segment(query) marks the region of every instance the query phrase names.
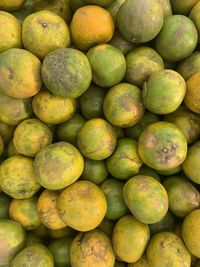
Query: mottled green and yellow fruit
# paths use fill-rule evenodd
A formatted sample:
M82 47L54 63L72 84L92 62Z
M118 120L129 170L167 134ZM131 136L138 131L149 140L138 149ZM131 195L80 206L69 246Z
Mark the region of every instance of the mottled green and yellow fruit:
M39 58L42 59L50 52L56 49L61 48L65 48L70 46L70 34L68 26L62 18L56 14L50 11L44 10L46 11L40 11L27 16L23 22L22 29L22 41L25 49L31 52Z
M84 233L80 233L76 236L71 245L70 252L70 256L71 266L74 267L78 267L76 266L83 267L93 266L98 267L113 267L114 265L115 259L115 255L110 240L105 233L100 230L96 229L95 230Z
M70 5L69 0L37 0L33 2L34 8L35 11L46 10L50 11L58 15L64 19L67 23L67 24L70 23L72 16L72 11Z
M133 263L129 263L128 266L129 267L150 267L146 258L145 254L143 254L143 255L137 262Z
M109 4L106 8L108 10L112 17L115 25L115 29L118 28L117 21L117 15L119 11L120 8L126 0L113 0L115 1L111 1L113 2Z
M115 179L111 178L109 178L101 184L101 189L105 195L106 196L107 204L107 209L105 217L111 220L117 220L128 213L128 209L124 201L123 196L123 191L124 183Z
M96 228L100 224L104 217L106 213L107 208L107 204L105 196L101 189L96 185L89 181L79 181L64 189L58 197L57 202L57 206L59 214L62 220L69 226L76 230L86 232L84 231L89 231Z
M181 104L183 100L186 93L186 85L185 81L181 75L177 72L167 69L169 70L162 70L157 72L152 75L144 85L142 94L143 102L146 108L152 112L156 114L168 114L174 112Z
M116 141L116 135L112 127L108 122L103 119L98 118L94 118L86 122L80 130L77 141L79 149L84 156L90 159L97 160L102 160L110 156L113 152L116 146L117 139Z
M117 21L120 33L128 40L134 43L142 43L147 42L155 38L161 29L163 24L164 17L162 7L158 1L152 0L127 0L120 8L117 17Z
M94 118L99 118L103 117L103 102L106 92L106 90L94 84L91 84L89 87L79 98L80 109L83 116L88 120Z
M13 140L14 146L19 153L25 155L25 156L34 157L42 148L51 144L52 142L53 135L49 127L37 119L29 119L23 121L19 124L15 130Z
M158 0L158 1L162 7L163 11L164 17L165 18L172 15L171 1L169 0Z
M11 139L13 135L15 127L7 124L1 121L0 122L0 135L2 136L4 143L4 144L8 144L8 143Z
M113 232L113 231L116 221L108 219L105 216L104 218L100 224L99 224L98 228L104 232L107 236L111 237Z
M70 30L73 42L77 48L83 50L87 50L94 46L94 45L106 43L110 41L114 33L114 23L112 17L108 11L101 7L96 5L86 5L76 10L73 16L70 26Z
M9 217L9 208L11 200L11 199L8 195L3 193L2 191L0 194L0 219L8 219Z
M70 262L70 250L71 244L73 240L73 238L72 238L68 237L70 238L60 239L52 241L48 247L48 248L52 254L54 258L55 265L58 267L71 267Z
M10 262L17 253L25 247L26 239L25 231L24 230L20 224L11 220L4 219L0 219L0 234L1 246L0 261L0 265L3 266L10 266Z
M149 77L155 73L164 69L164 64L163 60L159 54L153 49L149 47L145 46L144 46L132 50L126 57L127 70L126 71L126 81L137 86L142 87L144 83Z
M139 155L144 163L150 167L156 170L168 170L176 167L180 165L185 160L187 153L187 140L179 129L174 124L162 121L163 122L157 122L149 125L145 129L140 136L138 143L138 149Z
M59 193L60 192L56 191L44 190L40 196L39 197L37 205L37 211L40 218L43 224L50 229L57 230L66 227L66 225L61 219L58 213L56 203Z
M13 140L12 138L8 144L7 149L7 153L8 157L19 155L21 154L16 150L16 149L13 142Z
M165 231L167 232L162 232L157 234L152 237L147 247L147 249L146 253L148 262L151 267L169 266L190 267L191 265L191 255L185 246L183 242L178 236L173 233L169 232Z
M179 14L188 15L192 9L199 1L200 0L189 0L185 1L179 0L172 0L170 1L172 6L173 12L175 14Z
M110 87L115 85L122 81L125 75L126 69L126 63L125 58L123 54L120 50L109 44L100 44L102 45L95 46L90 49L87 53L87 56L92 69L92 78L93 82L102 87Z
M151 224L155 223L159 221L166 215L168 208L168 198L167 193L164 187L158 181L153 178L149 176L137 175L127 181L124 187L123 192L124 199L126 204L133 215L140 221L147 224Z
M114 35L113 36L113 37L109 43L111 45L115 47L121 51L125 56L132 50L136 48L139 45L132 43L133 42L127 40L121 35L119 31L115 31ZM113 4L116 2L123 1L125 0L116 0Z
M187 177L192 181L198 184L200 184L200 148L199 141L189 148L187 156L185 160L182 165L182 168Z
M13 156L3 161L0 168L0 186L3 191L8 195L16 199L23 199L32 197L40 188L41 187L39 183L37 182L33 167L33 159L23 156L19 155L17 156Z
M192 254L198 258L200 258L200 230L199 226L200 222L200 209L196 209L198 210L193 211L184 219L182 227L182 237L187 247Z
M185 16L181 15L174 15L166 18L163 25L162 29L158 35L156 39L155 46L157 50L162 57L164 59L169 61L176 62L184 59L191 55L195 48L197 43L198 37L197 29L191 19Z
M47 90L41 90L38 94L34 96L32 103L33 110L36 116L42 121L47 124L59 124L64 122L68 120L72 117L75 112L77 104L76 100L72 99L72 98L56 96Z
M191 11L189 16L195 24L196 28L197 28L199 37L199 42L200 40L200 14L199 16L200 9L200 5L199 0L192 0L196 2L198 1L199 2L195 4L197 5L194 5Z
M62 189L68 186L73 183L81 176L84 166L84 161L82 156L80 152L74 146L69 143L65 142L57 142L42 149L36 156L34 162L34 168L37 181L45 188L51 190L57 190Z
M152 123L158 122L159 120L158 116L148 111L145 111L144 116L143 114L142 118L138 121L139 122L131 127L125 128L125 135L128 137L132 138L136 140L138 140L141 134L146 127Z
M37 212L37 204L38 198L35 196L32 197L27 199L13 199L10 204L9 211L9 215L12 220L16 221L22 225L25 230L33 230L37 228L41 223L41 221Z
M113 125L119 127L123 127L125 128L130 127L136 124L142 117L144 113L144 106L142 102L142 98L141 91L135 86L131 84L125 83L119 83L111 88L107 93L104 99L103 108L104 114L107 120Z
M151 235L153 235L160 232L167 231L173 232L174 227L175 223L175 217L168 209L168 211L164 217L159 221L157 223L151 224L149 226L150 231Z
M190 144L196 141L200 135L200 115L194 113L185 107L184 106L180 106L177 110L172 113L165 116L164 120L172 123L176 125L181 131L184 135L187 140L188 144Z
M183 218L189 214L192 211L199 208L200 206L200 194L196 188L186 179L182 177L176 176L172 176L164 180L163 184L167 192L169 200L169 209L177 216Z
M138 261L144 252L150 237L149 226L139 221L134 217L131 215L127 215L123 217L116 223L113 233L112 237L112 241L113 247L117 256L122 260L126 262L131 263Z
M54 94L62 97L77 98L87 90L90 84L92 77L92 73L91 68L89 62L87 58L83 53L78 50L71 48L59 48L49 53L45 58L42 65L42 71L41 69L42 77L43 81L46 87Z
M160 177L157 171L156 171L144 164L143 164L139 170L138 175L142 175L149 176L155 179L159 182L160 182Z
M3 123L14 126L18 125L22 120L27 119L31 117L33 112L32 113L31 98L23 99L11 97L0 92L0 119Z
M0 11L0 26L1 24L0 33L0 53L1 53L11 48L19 48L22 46L21 39L21 28L18 21L17 20L14 16L6 12L2 11ZM1 6L1 2L0 4Z
M168 176L176 174L180 172L181 170L181 165L177 165L179 166L173 168L162 170L157 170L156 172L160 175L164 176Z
M0 84L0 91L5 94L12 97L19 98L28 98L38 93L42 85L41 74L40 75L41 67L41 63L37 57L28 51L18 48L12 48L0 54L0 77L1 75Z
M180 73L185 80L189 79L191 76L200 71L200 52L196 51L187 58L179 63L176 69L176 71Z
M82 115L77 113L75 114L74 114L72 118L58 125L56 129L56 134L57 136L60 141L65 141L71 143L71 144L76 146L77 144L77 139L79 131L86 121Z
M137 174L142 164L142 162L138 154L137 147L137 142L134 140L130 138L120 138L118 141L117 146L115 150L111 156L106 160L107 168L110 174L114 177L120 179L126 180L130 178L134 175Z
M187 107L194 112L200 114L200 97L199 93L200 87L200 71L196 73L189 78L186 83L187 87L186 95L185 96L184 101Z
M85 158L84 159L84 168L83 172L81 176L81 179L90 181L97 185L98 185L104 182L108 176L108 171L106 166L106 162L103 160L93 160Z
M11 11L15 11L20 9L24 4L26 0L1 0L0 5L0 10Z
M41 244L35 244L25 248L18 253L11 262L10 267L18 267L25 266L29 265L29 267L39 266L46 267L54 267L54 263L53 256L49 250L48 251L47 247Z

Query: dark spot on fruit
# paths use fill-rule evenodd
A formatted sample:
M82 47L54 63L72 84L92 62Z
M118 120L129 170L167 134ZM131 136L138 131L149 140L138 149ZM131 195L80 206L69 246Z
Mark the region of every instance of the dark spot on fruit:
M167 140L165 146L160 150L156 152L158 160L160 164L168 164L170 160L176 156L176 154L177 144L173 143L171 140Z
M38 21L38 25L39 23L43 28L47 28L48 27L48 23L43 22L40 18Z
M163 241L161 241L160 244L161 248L164 248L165 246Z

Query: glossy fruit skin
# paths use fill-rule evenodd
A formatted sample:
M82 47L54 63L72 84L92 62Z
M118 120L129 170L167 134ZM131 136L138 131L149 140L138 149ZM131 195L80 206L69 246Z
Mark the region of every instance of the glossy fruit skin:
M137 174L142 164L142 162L138 154L137 149L137 143L136 141L131 139L132 138L120 138L118 141L117 146L115 150L111 156L106 160L107 168L110 174L114 177L118 179L121 179L126 180L130 178L134 175Z
M200 209L197 209L188 214L186 218L184 219L182 227L182 237L188 249L192 254L198 258L200 258L200 232L199 228L200 216Z
M142 46L137 48L130 51L126 57L127 68L126 73L126 81L141 88L148 78L155 73L164 69L164 64L163 60L159 54L153 49L149 47L146 46Z
M54 94L58 96L64 97L75 98L79 97L83 92L87 90L91 81L92 75L91 68L89 62L87 58L83 53L76 49L72 48L59 48L49 53L45 58L43 62L41 72L43 81L46 87Z
M110 239L109 239L105 233L98 229L97 229L84 233L80 233L76 236L71 245L70 252L70 256L71 266L74 267L78 266L81 267L93 266L98 267L113 267L114 265L115 260L115 256Z
M126 63L125 58L123 54L120 50L109 44L100 44L102 45L95 46L89 49L87 53L87 57L91 66L92 72L92 81L99 86L105 88L113 86L121 82L125 75L126 69Z
M197 43L198 36L196 28L192 20L185 16L181 15L174 15L166 18L163 25L162 29L156 38L155 45L156 49L162 57L163 59L175 62L182 60L186 58L191 55L195 48Z
M127 215L118 220L117 222L114 229L112 237L113 249L114 247L115 252L120 259L129 263L135 262L140 259L140 258L144 252L150 237L150 233L149 230L148 225L144 224L139 221L134 217L131 215Z
M58 142L53 144L42 149L36 156L34 160L34 169L38 182L45 188L51 190L60 190L73 183L80 177L84 167L84 161L82 156L78 149L69 143L65 142ZM54 171L56 167L56 172Z
M186 93L186 84L184 80L180 74L172 70L162 70L157 72L150 77L144 85L142 94L143 102L146 108L152 112L156 114L167 114L171 113L177 109L181 104L183 100Z
M185 160L182 165L182 168L187 177L192 181L198 184L200 184L200 175L199 171L200 165L200 147L199 142L195 142L194 145L189 148L187 156Z
M0 88L1 92L11 97L18 98L29 98L36 94L40 91L42 84L41 75L40 70L41 72L41 63L39 59L34 55L30 52L23 49L17 48L12 48L7 50L0 54L0 74L2 78L0 81Z
M42 59L50 52L56 49L61 48L70 47L70 34L68 26L62 18L56 14L50 11L45 10L43 11L36 12L27 16L23 22L22 29L22 39L23 45L25 49L31 52L39 58Z
M11 262L10 267L19 267L27 264L28 261L30 267L39 266L48 267L52 267L54 266L54 262L53 257L51 253L47 248L47 247L41 244L35 244L25 248L18 253ZM29 256L32 255L32 257Z
M37 206L37 212L39 217L41 221L47 228L55 230L58 230L63 228L67 226L66 225L61 219L58 213L56 203L59 193L59 191L44 190L40 196L39 195Z
M76 230L84 232L92 230L96 228L100 224L104 217L106 213L107 208L107 204L105 196L101 189L90 181L78 181L64 189L58 197L57 202L57 206L59 215L63 221L69 226Z
M101 184L101 189L104 193L106 197L107 203L107 211L105 217L106 218L113 220L115 220L120 219L120 218L128 213L128 209L124 201L123 196L123 191L124 183L115 179L111 178L109 179L108 179Z
M124 200L129 209L134 216L140 221L147 224L151 224L155 223L159 221L166 215L168 208L168 198L167 193L164 187L156 180L149 176L137 175L132 178L128 180L124 186L123 191Z
M1 219L0 222L0 230L1 246L0 265L3 266L10 266L10 262L17 253L25 247L26 240L25 232L23 228L19 223L6 219Z
M138 87L128 83L120 83L110 88L105 96L103 104L103 108L104 114L107 120L113 125L118 127L125 128L130 127L136 124L142 117L144 113L144 106L142 102L141 92Z
M2 190L7 194L13 198L18 199L25 199L33 196L40 188L41 187L39 183L37 182L33 167L33 159L20 155L16 155L18 156L13 156L8 158L1 164L0 173L0 185Z
M196 188L186 179L181 177L176 176L172 176L164 180L163 184L168 194L169 202L169 209L177 216L183 218L192 211L199 208L200 204L200 194Z
M186 267L190 267L191 265L191 255L189 251L187 249L183 242L178 236L173 233L165 231L154 235L151 239L147 247L146 255L150 266L154 267L158 267L162 265L166 266L169 264L174 267L177 266Z
M21 29L19 24L16 18L12 15L6 12L2 11L0 11L0 22L1 26L0 35L0 53L1 53L11 48L21 48L22 44L21 39Z
M142 43L147 42L155 38L155 37L159 32L162 27L163 23L163 11L161 5L157 1L151 0L144 0L140 1L136 0L127 0L121 7L118 13L117 17L117 21L120 33L128 40L134 43ZM141 13L143 15L141 18Z
M145 129L140 136L138 143L138 149L139 155L144 163L150 167L156 170L168 170L174 168L178 166L185 160L187 153L187 142L184 136L180 130L173 124L166 122L157 122L149 125Z
M79 149L84 156L90 159L97 160L102 160L110 156L113 152L116 146L117 140L116 135L113 128L112 127L108 122L103 119L98 118L94 118L86 122L81 129L78 135L78 137L77 141Z
M48 247L48 248L52 254L54 258L54 261L57 267L70 267L70 255L69 257L71 242L72 244L73 238L68 237L70 238L62 239L60 239L52 241Z
M200 72L200 71L196 73L189 78L186 83L187 87L186 95L185 96L184 101L187 107L192 111L198 114L200 114L200 106L199 108L200 102L199 90Z
M83 50L87 50L96 45L101 44L107 43L111 40L114 33L114 23L112 17L109 12L105 9L99 6L95 5L86 5L76 10L73 16L70 26L70 30L73 42L78 49Z

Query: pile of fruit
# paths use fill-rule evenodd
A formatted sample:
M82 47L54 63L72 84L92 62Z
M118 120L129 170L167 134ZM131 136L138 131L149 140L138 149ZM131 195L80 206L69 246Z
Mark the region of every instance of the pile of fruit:
M200 267L200 49L200 0L9 0L0 0L0 266L5 267L179 267Z

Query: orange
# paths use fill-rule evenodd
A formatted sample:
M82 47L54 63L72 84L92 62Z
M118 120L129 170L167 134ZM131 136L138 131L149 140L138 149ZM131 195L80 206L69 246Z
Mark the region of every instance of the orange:
M93 46L99 44L107 43L111 40L114 33L114 23L112 17L108 11L101 7L93 5L87 5L89 6L84 6L78 9L74 14L70 27L73 42L77 48L83 50L87 50Z

